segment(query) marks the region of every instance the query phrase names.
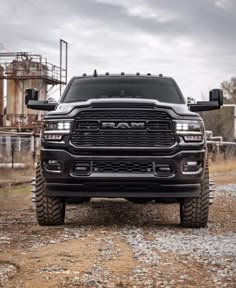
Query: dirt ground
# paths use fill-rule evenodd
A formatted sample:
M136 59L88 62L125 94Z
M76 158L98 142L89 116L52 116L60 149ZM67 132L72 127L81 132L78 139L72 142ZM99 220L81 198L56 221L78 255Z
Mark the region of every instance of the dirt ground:
M0 188L0 287L25 287L29 288L46 287L173 287L236 287L236 195L236 173L220 173L212 175L217 187L214 203L210 208L209 227L202 229L190 229L182 228L179 224L179 204L148 204L142 205L130 203L122 199L111 200L107 199L94 200L90 203L67 206L65 225L56 227L44 227L37 225L34 210L31 204L30 185L16 187L11 189L5 188Z

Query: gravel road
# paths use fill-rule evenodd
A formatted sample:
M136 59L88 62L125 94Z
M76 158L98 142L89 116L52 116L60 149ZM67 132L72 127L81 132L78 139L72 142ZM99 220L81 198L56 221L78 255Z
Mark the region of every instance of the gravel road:
M175 204L134 204L121 199L112 200L106 199L94 200L90 203L75 205L69 205L66 214L66 225L57 227L42 227L37 225L33 209L30 202L30 186L15 188L11 190L0 190L0 287L35 287L83 287L174 287L236 287L236 173L232 173L226 176L217 173L212 176L216 181L216 195L214 203L211 207L208 227L203 229L190 229L182 228L179 224L179 206Z

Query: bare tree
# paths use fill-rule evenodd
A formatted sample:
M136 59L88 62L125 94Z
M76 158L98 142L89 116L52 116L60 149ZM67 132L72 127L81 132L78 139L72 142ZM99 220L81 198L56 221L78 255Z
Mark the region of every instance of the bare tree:
M223 81L221 84L221 86L224 92L225 99L226 101L224 102L229 103L236 104L236 78L234 77L233 77L229 80L231 81Z

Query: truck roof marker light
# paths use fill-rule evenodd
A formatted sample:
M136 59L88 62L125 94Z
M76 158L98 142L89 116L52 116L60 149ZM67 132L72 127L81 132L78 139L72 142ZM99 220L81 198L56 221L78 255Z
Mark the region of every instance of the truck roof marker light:
M98 76L97 71L95 68L93 75L93 77L97 77Z

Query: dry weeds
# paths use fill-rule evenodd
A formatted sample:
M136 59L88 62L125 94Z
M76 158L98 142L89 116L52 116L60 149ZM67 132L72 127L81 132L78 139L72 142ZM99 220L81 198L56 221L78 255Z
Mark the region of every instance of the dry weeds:
M11 180L16 181L26 177L33 177L35 173L35 168L31 167L27 168L24 168L20 169L12 168L6 169L8 168L0 168L0 180Z
M210 173L220 173L236 171L236 158L229 160L222 160L214 162L210 162L209 167Z

